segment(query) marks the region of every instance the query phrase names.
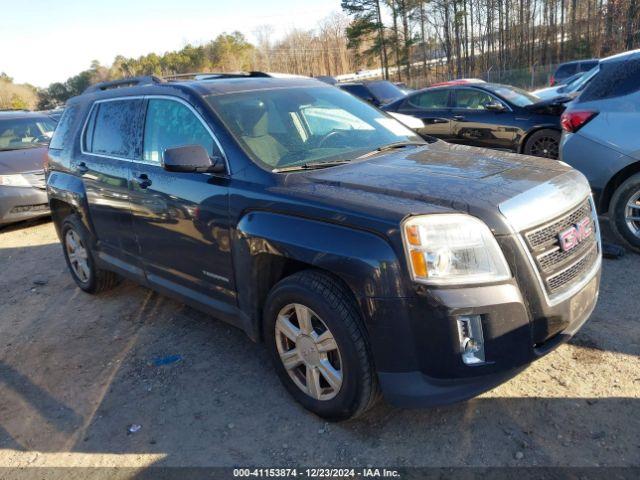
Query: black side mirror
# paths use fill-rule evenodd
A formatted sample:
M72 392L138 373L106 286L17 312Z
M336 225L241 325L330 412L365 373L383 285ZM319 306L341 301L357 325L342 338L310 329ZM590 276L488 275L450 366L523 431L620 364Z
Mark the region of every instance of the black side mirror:
M485 109L490 111L501 112L505 110L505 109L504 105L498 102L492 102L484 105Z
M180 172L203 173L207 172L214 173L222 173L226 171L224 160L218 156L211 158L205 149L200 145L188 145L178 147L168 148L165 150L163 158L165 171Z

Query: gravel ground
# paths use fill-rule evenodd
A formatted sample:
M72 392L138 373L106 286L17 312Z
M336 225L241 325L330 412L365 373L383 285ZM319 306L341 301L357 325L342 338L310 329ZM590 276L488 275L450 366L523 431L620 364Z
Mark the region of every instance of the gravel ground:
M149 465L186 466L285 465L348 466L640 466L640 281L640 255L628 254L620 260L605 260L600 300L592 318L571 343L563 346L509 382L473 400L452 406L425 410L401 410L381 403L361 419L330 425L302 409L287 394L272 371L263 346L252 343L240 331L160 295L127 281L105 294L91 297L77 289L67 271L52 223L43 222L0 230L0 466L103 465L142 467ZM179 354L179 361L155 367L155 359ZM131 425L141 426L135 433L128 432Z

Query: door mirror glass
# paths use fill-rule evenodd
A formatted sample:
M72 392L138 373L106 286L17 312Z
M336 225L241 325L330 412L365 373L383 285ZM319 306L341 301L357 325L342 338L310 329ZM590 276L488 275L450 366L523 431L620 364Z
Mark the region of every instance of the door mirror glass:
M489 102L484 105L484 106L486 110L500 112L505 110L505 109L504 105L498 102Z
M225 171L224 163L222 158L218 156L211 158L202 145L187 145L178 147L168 148L164 151L163 160L165 170L175 172L183 172L202 173L207 172L220 173Z

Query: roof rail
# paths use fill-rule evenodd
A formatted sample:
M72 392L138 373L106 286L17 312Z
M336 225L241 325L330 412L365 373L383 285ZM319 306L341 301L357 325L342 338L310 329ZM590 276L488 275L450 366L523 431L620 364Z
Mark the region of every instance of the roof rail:
M140 76L138 77L133 77L110 81L103 82L92 85L85 90L83 94L91 93L99 91L103 91L111 89L154 84L164 83L164 79L154 76Z
M173 81L188 80L190 79L198 81L231 78L254 78L256 77L265 78L273 76L268 73L257 71L244 72L241 71L237 72L202 72L186 73L163 76L163 80L168 81Z

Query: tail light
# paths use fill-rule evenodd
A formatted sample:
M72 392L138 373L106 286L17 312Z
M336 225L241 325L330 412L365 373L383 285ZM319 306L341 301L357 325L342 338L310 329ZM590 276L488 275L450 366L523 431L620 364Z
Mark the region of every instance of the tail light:
M555 79L553 75L551 75L549 80L550 86L554 86L556 82L555 83Z
M571 133L575 133L587 123L596 116L598 112L590 111L565 111L561 117L561 124L564 131Z

